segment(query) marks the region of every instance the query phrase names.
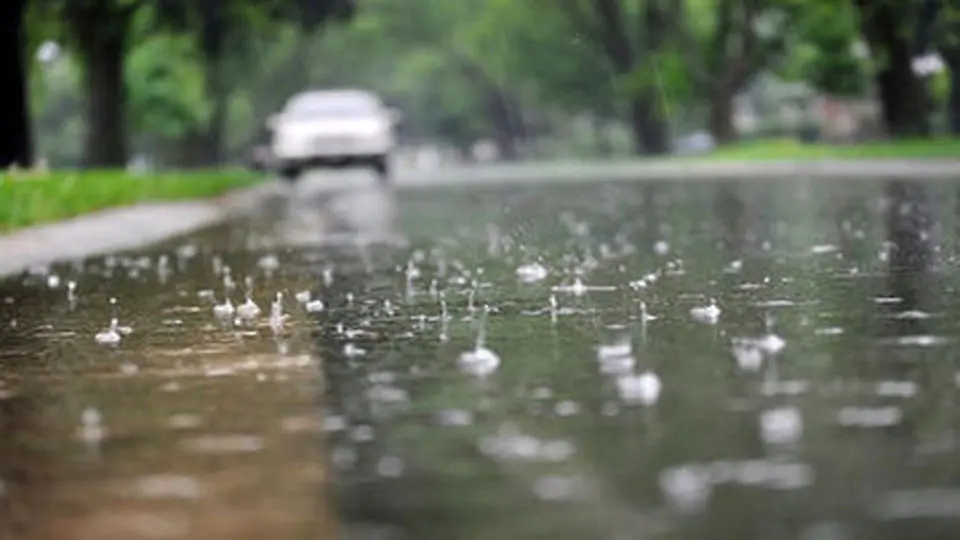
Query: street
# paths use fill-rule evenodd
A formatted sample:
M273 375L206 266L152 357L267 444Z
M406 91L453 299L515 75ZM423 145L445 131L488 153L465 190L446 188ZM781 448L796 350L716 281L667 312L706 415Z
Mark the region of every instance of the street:
M508 182L459 181L405 173L396 189L380 189L366 172L319 176L279 190L253 215L142 250L61 265L0 281L0 539L415 539L864 538L943 538L960 513L955 428L960 384L952 346L958 335L956 255L958 183L948 180L924 183L839 172L836 178L761 178L622 181L615 173L556 182L551 168Z

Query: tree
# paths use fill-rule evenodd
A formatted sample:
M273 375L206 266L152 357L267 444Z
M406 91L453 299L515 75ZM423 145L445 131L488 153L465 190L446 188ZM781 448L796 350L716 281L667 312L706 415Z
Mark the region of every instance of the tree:
M129 97L127 118L131 135L131 148L159 155L162 159L182 165L199 161L183 151L186 145L182 143L209 123L212 107L205 88L203 67L196 59L196 48L190 36L156 33L139 40L127 55L126 81Z
M26 38L24 30L27 0L6 0L0 4L0 72L8 82L5 86L9 91L0 94L4 96L0 111L0 168L16 165L23 167L31 166L33 159L33 153L29 123L29 108L27 89Z
M425 0L403 4L385 0L371 0L363 4L364 24L377 30L381 35L380 40L394 49L392 56L397 63L396 73L407 67L417 70L431 69L429 76L444 87L442 95L455 88L467 93L459 96L443 95L447 102L459 101L458 105L468 102L473 105L471 118L464 117L459 107L448 111L447 115L431 115L442 125L444 131L458 134L458 143L468 145L463 138L480 132L493 138L503 159L518 157L517 141L525 135L526 125L515 81L505 77L496 67L497 55L481 48L480 22L490 3L485 0L463 0L456 2L441 0ZM439 92L430 92L436 97Z
M960 0L923 0L916 31L916 53L921 54L929 52L933 49L939 50L949 71L949 92L947 100L948 125L951 133L960 134Z
M922 136L929 133L927 118L927 101L923 84L913 71L912 64L914 53L910 36L918 12L919 0L853 0L859 15L860 27L870 49L874 64L875 82L879 96L883 119L890 135L896 137Z
M159 12L159 19L172 22L181 30L195 37L202 62L205 85L211 110L208 121L194 137L199 147L200 164L208 165L222 162L225 150L224 135L231 92L249 72L245 61L231 66L231 60L246 58L255 52L253 46L259 37L276 33L272 26L279 22L293 24L304 34L311 34L331 19L343 20L352 16L355 8L354 0L265 0L251 1L229 0L163 0Z
M657 56L666 46L670 30L670 11L676 0L563 0L557 4L577 29L577 33L600 53L605 55L618 79L618 86L628 102L628 121L634 133L638 153L661 154L668 152L670 147L668 130L664 113L661 89L657 87L655 79Z
M778 71L789 79L802 81L821 92L835 96L862 97L865 93L870 67L863 55L863 50L855 7L849 4L816 0L789 0L783 3L789 28L784 31L786 42L785 46L788 53Z
M707 126L717 144L730 143L736 135L733 123L734 98L759 71L769 67L774 57L783 51L785 29L783 7L779 1L743 0L702 0L698 2L677 1L672 16L680 20L672 24L686 54L684 60L691 76L694 88L700 89L700 96L708 105Z
M612 151L603 133L604 122L622 117L624 108L615 84L616 76L606 56L587 43L577 33L576 25L554 3L542 1L516 2L509 0L493 0L477 15L471 36L475 41L475 49L486 52L484 59L488 71L496 73L497 79L528 90L542 108L550 108L562 111L571 116L587 114L594 120L597 150L603 155Z
M32 4L45 18L60 21L61 36L78 56L82 67L82 81L85 109L84 116L85 130L83 140L84 165L93 168L125 167L128 156L127 123L126 118L127 92L125 82L125 57L128 50L131 22L140 9L148 4L148 0L33 0Z

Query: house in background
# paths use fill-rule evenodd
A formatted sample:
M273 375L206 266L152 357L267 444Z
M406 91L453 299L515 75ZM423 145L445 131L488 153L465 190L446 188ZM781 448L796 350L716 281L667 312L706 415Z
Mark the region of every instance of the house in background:
M840 98L823 94L802 82L787 82L765 73L735 98L734 115L734 125L742 138L793 137L839 143L876 138L881 134L878 102L871 95L860 98Z

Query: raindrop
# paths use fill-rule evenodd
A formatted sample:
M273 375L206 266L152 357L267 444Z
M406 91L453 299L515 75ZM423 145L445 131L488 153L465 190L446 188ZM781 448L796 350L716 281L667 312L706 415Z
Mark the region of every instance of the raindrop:
M97 343L102 345L115 346L119 345L122 340L122 336L119 331L118 320L115 318L111 318L110 325L107 329L97 333L94 338Z
M219 318L226 320L230 320L235 312L235 307L228 297L223 304L218 304L214 306L213 311L215 315Z
M331 461L333 462L334 466L341 470L351 469L356 464L358 457L355 449L345 446L339 446L331 451Z
M305 310L309 313L316 313L320 312L324 310L325 306L322 300L318 299L312 299L304 305Z
M102 424L102 417L100 411L92 407L86 407L81 414L81 422L79 435L81 439L90 444L97 444L105 437L106 431Z
M324 421L324 431L331 432L342 431L346 429L347 425L347 421L345 417L338 415L327 415Z
M67 284L67 301L69 306L71 310L75 308L77 303L78 298L76 293L77 287L77 283L71 279Z
M721 311L717 304L715 299L711 299L709 304L705 306L696 306L690 309L690 314L694 321L704 324L716 324L719 320L721 313Z
M458 364L461 370L472 375L483 377L491 374L498 369L501 363L500 357L491 350L478 344L473 350L467 351L461 354L458 360Z
M270 326L275 335L283 332L284 324L288 316L283 311L283 296L282 292L277 292L275 299L271 307Z
M654 373L649 371L638 374L631 374L619 376L616 380L617 388L621 398L625 402L629 404L637 404L643 406L649 406L654 404L658 401L662 388L662 383L659 377Z
M394 478L401 476L404 470L405 466L402 460L395 456L384 456L379 461L377 465L377 470L380 475L385 477Z
M246 290L244 303L237 307L236 312L237 316L242 320L249 321L256 318L261 314L261 310L253 300L252 297L252 278L248 276L245 280Z
M374 440L374 432L372 427L367 425L361 425L355 427L351 433L351 438L356 442L368 442Z
M472 375L483 377L488 376L498 369L501 363L500 357L490 349L485 346L485 328L489 306L484 306L484 316L480 318L478 325L478 332L475 346L473 350L462 353L458 359L458 364L461 370Z
M581 488L583 483L581 479L573 476L555 475L547 475L536 479L533 484L533 490L535 495L542 500L549 501L557 501L570 500L576 498L578 492Z
M741 370L753 372L758 371L762 366L764 358L764 352L755 340L747 338L734 338L732 345L732 352L738 366Z
M850 406L841 408L837 414L837 422L843 426L851 426L872 428L881 427L889 427L899 424L902 420L903 414L900 408L895 406L881 407L858 407Z
M702 471L689 466L676 467L661 472L659 479L660 487L671 507L680 513L696 513L705 509L712 493L712 486Z
M522 281L526 283L533 283L541 281L547 277L549 272L545 266L538 262L524 264L516 269L516 276Z
M580 412L580 406L577 402L566 400L568 401L562 401L557 403L554 408L555 414L562 417L574 416Z
M876 384L876 395L884 397L894 397L909 398L915 396L918 390L917 384L912 381L882 381Z
M446 409L440 411L437 415L437 420L440 425L447 426L465 426L473 424L473 414L471 411L459 409Z
M367 354L366 350L359 347L352 343L347 343L343 348L343 354L348 357L356 357L363 356Z
M270 274L274 272L280 268L280 261L275 255L269 254L260 258L257 263L258 267L266 273Z
M764 411L760 417L760 425L761 435L764 441L771 444L781 445L796 444L800 439L803 432L803 420L799 410L793 407L783 407Z

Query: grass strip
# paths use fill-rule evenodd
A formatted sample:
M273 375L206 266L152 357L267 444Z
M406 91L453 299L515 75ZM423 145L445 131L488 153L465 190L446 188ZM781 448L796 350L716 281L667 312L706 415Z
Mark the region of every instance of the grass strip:
M0 233L40 224L57 221L110 208L143 203L210 198L263 181L263 176L240 170L225 170L132 174L126 171L100 171L0 172Z
M899 140L853 144L839 144L805 143L790 139L780 139L742 142L719 148L707 154L692 157L703 159L758 161L773 160L888 159L960 159L960 138L936 138L933 139Z

